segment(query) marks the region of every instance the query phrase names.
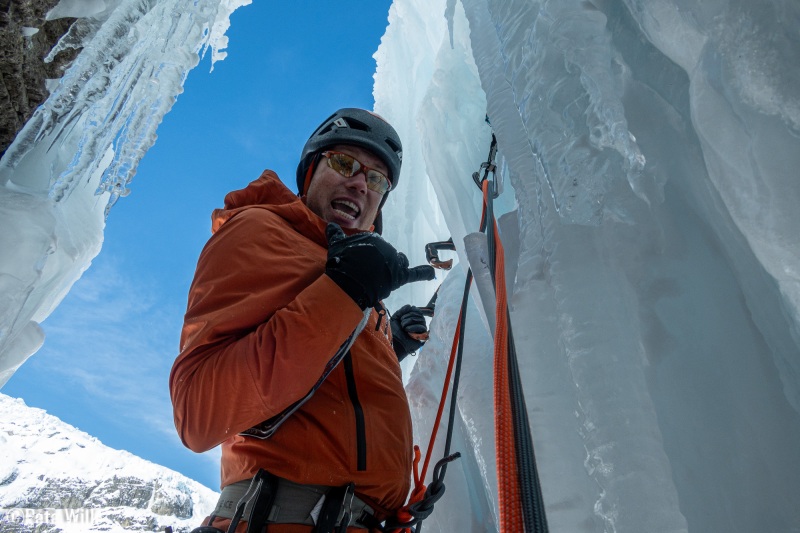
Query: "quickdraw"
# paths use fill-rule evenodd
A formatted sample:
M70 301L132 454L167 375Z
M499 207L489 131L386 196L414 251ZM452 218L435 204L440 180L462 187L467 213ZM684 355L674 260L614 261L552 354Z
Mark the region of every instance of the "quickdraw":
M479 189L482 189L484 182L489 182L488 177L490 173L494 176L496 169L495 161L497 150L497 143L495 135L493 134L487 161L482 163L478 171L474 172L472 176L473 181L475 182ZM499 192L495 182L490 182L494 184L491 198L495 199L499 196ZM486 199L484 199L484 209L486 206ZM480 171L483 171L483 177L480 176Z
M446 241L434 242L430 243L425 246L426 258L429 264L435 268L447 270L452 269L453 259L441 260L438 254L442 250L448 250L455 251L455 246L451 237Z

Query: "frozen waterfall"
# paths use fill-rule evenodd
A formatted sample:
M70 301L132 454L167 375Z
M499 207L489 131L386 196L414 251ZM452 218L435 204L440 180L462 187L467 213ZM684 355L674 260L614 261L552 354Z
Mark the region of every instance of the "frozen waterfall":
M800 520L795 494L800 490L800 274L800 184L795 173L799 165L800 7L789 1L717 1L701 5L675 0L579 1L445 1L397 0L392 7L390 25L377 55L376 109L400 125L413 166L415 202L390 198L388 219L404 218L406 225L385 230L389 238L412 250L452 235L458 246L478 225L480 195L470 177L487 155L490 132L482 120L487 112L498 139L503 164L502 229L506 246L511 312L551 531L589 532L722 531L797 531ZM426 526L427 531L486 531L496 529L491 360L486 321L476 321L477 305L468 334L456 434L466 457L448 472L447 494ZM461 266L446 278L433 329L444 338L431 341L421 353L408 385L416 413L417 442L427 443L457 308L467 257L460 250ZM425 303L425 294L410 294L411 300ZM442 213L431 207L434 193Z
M419 264L424 243L454 237L460 262L443 280L404 288L387 303L425 303L441 281L431 340L405 368L418 442L427 444L468 261L463 242L479 226L480 192L470 177L486 157L492 132L498 137L502 191L496 206L505 246L511 313L551 532L800 532L800 297L800 44L800 5L794 0L394 0L386 33L376 54L375 110L395 124L405 143L403 187L389 197L385 212L385 236ZM136 171L138 160L154 144L156 128L179 94L187 74L208 47L221 59L230 12L251 0L63 0L51 16L82 16L58 46L84 49L0 162L0 385L43 343L40 323L61 300L101 248L105 217ZM454 447L464 455L448 469L447 493L425 525L425 532L498 530L492 403L490 304L472 293Z
M66 48L82 48L76 59L0 160L0 284L0 387L22 363L42 345L44 335L39 325L55 308L101 249L106 215L113 204L128 193L127 184L133 177L140 159L156 140L156 129L181 92L188 71L195 67L207 49L212 50L212 60L223 59L230 13L252 0L99 0L92 2L63 0L47 15L51 18L80 17L49 54L50 59Z

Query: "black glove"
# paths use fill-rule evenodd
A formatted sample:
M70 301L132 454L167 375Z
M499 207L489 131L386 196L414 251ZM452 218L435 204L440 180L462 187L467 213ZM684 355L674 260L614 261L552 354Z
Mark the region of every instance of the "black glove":
M428 331L425 317L419 308L411 305L404 305L393 314L390 319L391 325L393 348L400 362L409 354L414 352L424 345Z
M325 273L332 279L363 309L375 306L379 300L386 298L396 289L410 282L435 279L434 268L427 265L409 268L408 258L375 233L367 232L346 236L339 225L330 222L326 229L329 247Z

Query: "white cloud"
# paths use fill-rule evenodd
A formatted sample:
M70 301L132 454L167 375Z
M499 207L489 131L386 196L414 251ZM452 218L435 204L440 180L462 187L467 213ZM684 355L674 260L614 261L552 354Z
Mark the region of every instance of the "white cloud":
M175 438L168 389L168 375L177 350L182 314L172 303L159 299L157 289L151 282L126 276L116 262L106 256L85 273L62 304L43 325L47 336L44 349L47 364L46 373L90 397L100 416L106 416L119 422L141 424Z

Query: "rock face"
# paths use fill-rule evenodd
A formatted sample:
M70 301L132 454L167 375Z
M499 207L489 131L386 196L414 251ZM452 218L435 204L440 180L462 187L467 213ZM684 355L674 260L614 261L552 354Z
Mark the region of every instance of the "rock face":
M108 448L95 439L39 409L29 408L21 401L0 394L0 472L0 531L21 533L106 531L111 532L140 531L163 531L168 525L176 531L191 531L212 510L217 498L216 493L178 473L146 461L127 452Z
M4 153L34 111L49 96L45 80L61 78L65 68L77 55L78 49L60 54L50 62L45 63L44 58L76 19L68 18L46 21L45 17L48 11L57 5L60 0L0 0L0 157Z

